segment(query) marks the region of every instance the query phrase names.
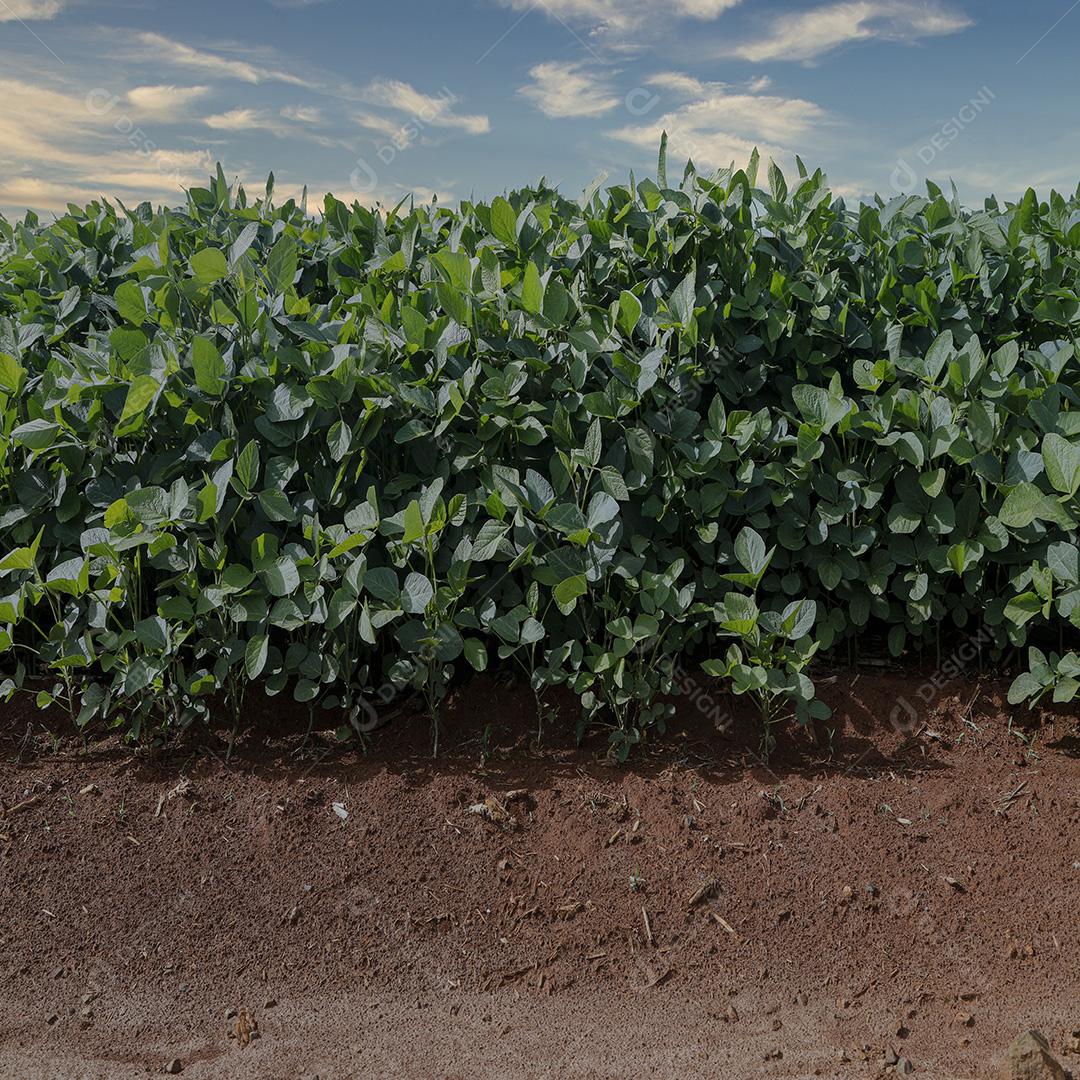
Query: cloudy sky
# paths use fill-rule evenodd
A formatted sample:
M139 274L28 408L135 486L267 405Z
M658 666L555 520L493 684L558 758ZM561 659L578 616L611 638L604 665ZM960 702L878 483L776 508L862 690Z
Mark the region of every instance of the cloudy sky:
M966 199L1015 195L1026 187L1073 189L1080 180L1079 0L586 0L137 0L0 0L0 209L53 211L107 193L128 202L175 202L181 187L201 183L219 160L228 175L258 186L273 169L279 192L307 187L316 203L326 191L365 202L486 196L545 176L572 197L601 172L615 180L653 170L661 131L670 133L671 156L711 168L744 161L755 145L790 171L796 153L827 171L835 189L854 198L954 179Z

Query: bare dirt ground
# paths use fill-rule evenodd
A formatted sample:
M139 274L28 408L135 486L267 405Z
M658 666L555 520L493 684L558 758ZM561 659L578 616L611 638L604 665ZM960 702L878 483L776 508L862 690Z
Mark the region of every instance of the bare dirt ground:
M604 762L601 737L576 748L569 732L551 731L534 746L528 693L481 680L452 701L437 761L423 719L398 719L362 754L321 733L300 757L300 735L270 738L256 726L226 765L219 746L189 745L155 758L110 740L48 743L36 714L11 708L0 719L0 1074L16 1080L123 1080L181 1070L184 1077L277 1080L368 1078L854 1077L909 1074L943 1080L984 1078L1018 1031L1038 1027L1066 1066L1080 1069L1072 1033L1080 1027L1080 741L1075 714L1012 716L999 684L959 680L928 693L919 674L840 674L822 688L838 712L834 738L792 732L764 766L749 715L724 736L688 702L670 733L622 768ZM887 721L903 696L921 716L913 732L896 732Z

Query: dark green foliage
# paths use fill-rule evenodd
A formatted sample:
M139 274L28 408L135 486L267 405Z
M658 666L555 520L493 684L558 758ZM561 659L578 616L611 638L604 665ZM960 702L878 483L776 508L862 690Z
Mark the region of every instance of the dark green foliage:
M852 210L831 196L820 172L758 190L752 169L703 177L689 168L677 189L645 181L571 202L544 188L454 210L427 206L376 213L327 198L323 220L230 190L221 174L175 212L94 204L49 224L0 222L0 639L11 693L46 673L40 704L62 701L83 725L103 719L139 734L206 718L211 695L238 711L248 685L340 711L362 730L376 701L420 692L434 720L452 677L500 661L520 664L546 716L552 687L567 685L581 698L583 723L606 723L620 755L665 718L679 660L691 657L757 702L767 725L792 711L803 721L827 714L804 671L813 654L880 629L897 655L956 628L988 626L998 647L1080 625L1077 533L1080 439L1077 273L1080 202L1059 197L968 211L938 190ZM1053 658L1016 695L1072 694L1076 663Z

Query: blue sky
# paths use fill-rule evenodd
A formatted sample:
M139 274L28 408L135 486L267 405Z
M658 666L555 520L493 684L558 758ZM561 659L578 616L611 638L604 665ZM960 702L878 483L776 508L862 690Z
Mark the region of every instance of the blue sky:
M201 183L219 159L228 174L258 188L272 169L280 192L300 192L393 203L408 195L445 201L492 194L545 176L572 197L601 172L615 181L653 171L660 131L670 132L671 157L710 169L745 160L754 145L790 172L795 153L826 170L835 190L853 198L921 187L923 177L955 181L966 199L1015 195L1026 187L1074 189L1080 178L1079 64L1080 0L661 0L419 0L399 4L332 0L0 0L0 209L51 211L104 194L136 201L175 202L182 186Z

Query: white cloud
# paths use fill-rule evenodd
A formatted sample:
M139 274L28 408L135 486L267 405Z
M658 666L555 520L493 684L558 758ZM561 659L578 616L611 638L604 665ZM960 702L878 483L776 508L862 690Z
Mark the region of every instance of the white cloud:
M202 122L211 129L222 132L241 132L264 131L278 138L302 138L331 149L352 148L348 142L321 134L310 129L321 121L320 110L312 107L288 106L278 111L248 107L239 107L220 113L205 116Z
M180 87L173 85L146 85L135 87L127 92L126 101L131 110L141 117L163 120L171 120L179 118L188 111L188 105L209 93L209 88L205 86Z
M400 120L366 111L361 111L354 114L355 121L363 129L380 133L390 139L395 139L401 131L402 125Z
M281 116L293 122L305 124L317 124L322 122L322 114L320 108L309 106L287 106L281 109Z
M403 114L416 125L459 129L474 136L490 132L490 123L487 116L461 114L453 111L458 99L446 89L437 95L429 95L418 90L410 84L396 79L375 79L362 94L370 104L386 107ZM395 132L401 128L400 124L395 126Z
M66 0L0 0L0 22L48 20L55 18L66 6Z
M499 0L503 5L522 12L528 12L535 8L559 20L577 24L588 24L591 28L624 31L636 29L652 19L661 22L672 17L712 20L738 4L741 0L546 0L539 4L534 0Z
M311 83L301 77L290 72L248 59L196 48L154 32L141 32L134 35L131 42L136 54L132 59L196 70L219 77L228 78L255 84L271 81L285 82L294 85L310 87Z
M0 81L0 98L6 106L0 113L0 205L41 210L62 209L68 202L116 194L126 202L144 198L177 199L183 187L204 181L213 164L207 149L177 150L160 146L133 122L126 99L109 99L42 86L19 79L4 79Z
M606 80L585 69L581 63L552 61L538 64L530 69L531 83L518 89L519 94L529 99L546 115L552 117L589 117L602 115L617 107L620 99L612 91Z
M956 33L972 26L972 20L961 12L952 10L933 0L846 0L803 12L789 12L774 19L767 34L760 39L735 45L721 53L756 62L779 60L792 61L807 61L845 44L876 39L903 42L911 42L926 37Z
M673 159L692 158L698 166L717 168L745 162L756 147L764 154L786 164L794 157L789 144L805 139L809 132L829 122L831 117L823 108L808 100L751 92L719 83L704 83L679 73L669 72L653 76L647 82L688 99L682 104L643 125L628 125L609 132L609 136L653 152L658 147L663 131L668 133L670 154Z
M215 114L204 117L203 121L207 126L216 130L233 131L251 130L256 129L277 131L283 128L272 115L264 110L238 107L223 113Z

